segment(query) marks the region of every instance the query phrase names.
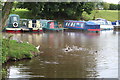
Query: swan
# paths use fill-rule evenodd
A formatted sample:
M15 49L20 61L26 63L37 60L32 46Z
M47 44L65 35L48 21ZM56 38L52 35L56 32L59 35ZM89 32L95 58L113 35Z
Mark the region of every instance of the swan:
M35 48L38 50L39 50L40 46L40 45Z
M72 48L68 46L65 48L65 51L72 51Z
M29 42L25 42L28 44L29 44Z

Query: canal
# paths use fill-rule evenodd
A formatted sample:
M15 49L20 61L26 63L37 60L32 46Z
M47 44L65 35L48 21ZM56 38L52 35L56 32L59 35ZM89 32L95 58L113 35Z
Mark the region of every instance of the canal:
M35 45L35 46L39 46L40 44L40 55L30 60L24 60L16 62L11 62L4 65L5 66L2 67L7 69L7 75L4 77L9 78L34 78L38 77L47 78L117 78L118 76L118 36L119 32L111 30L109 31L101 31L100 33L84 32L75 31L55 32L35 33L22 33L12 34L13 35L12 39L15 40L20 40L24 42L28 42ZM9 35L10 35L10 33L3 33L4 38L5 37Z

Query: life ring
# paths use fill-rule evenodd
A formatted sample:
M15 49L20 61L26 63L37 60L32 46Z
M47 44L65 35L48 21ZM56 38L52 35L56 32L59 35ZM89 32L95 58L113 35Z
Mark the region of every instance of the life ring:
M16 22L14 22L13 25L13 27L18 27L18 23Z

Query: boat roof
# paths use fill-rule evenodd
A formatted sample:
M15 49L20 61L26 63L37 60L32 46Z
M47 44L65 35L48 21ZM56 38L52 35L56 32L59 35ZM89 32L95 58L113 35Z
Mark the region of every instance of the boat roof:
M70 20L63 20L66 22L84 22L86 21L82 21Z
M30 20L28 19L19 19L22 20Z
M99 18L94 19L97 20L105 20L107 19Z
M54 20L40 20L40 22L52 22L56 20Z
M19 15L15 14L10 14L9 17L14 16L18 16L19 18Z
M100 25L96 23L91 21L88 21L84 23L87 25Z
M120 22L120 20L116 20L115 22Z

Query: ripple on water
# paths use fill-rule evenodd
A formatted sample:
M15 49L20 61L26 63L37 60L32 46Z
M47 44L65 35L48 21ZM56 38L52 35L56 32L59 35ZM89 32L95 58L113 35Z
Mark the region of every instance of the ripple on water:
M52 62L46 61L43 63L48 64L60 64L57 62Z

